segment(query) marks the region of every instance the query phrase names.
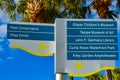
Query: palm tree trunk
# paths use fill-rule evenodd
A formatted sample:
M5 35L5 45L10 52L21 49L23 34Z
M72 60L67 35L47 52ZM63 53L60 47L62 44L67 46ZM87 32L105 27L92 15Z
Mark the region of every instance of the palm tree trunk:
M106 79L108 80L112 80L112 75L111 70L106 70Z
M37 1L39 0L27 0L27 7L26 11L30 20L30 22L44 23L46 23L45 10L43 0Z
M71 76L69 76L69 80L73 80L73 77Z
M108 7L101 6L97 11L99 15L100 19L106 19L108 11Z
M113 0L94 0L93 3L93 8L96 9L101 20L102 19L106 19L108 11L109 8L107 8L111 5L112 1ZM106 70L106 76L107 80L112 80L112 75L111 70Z
M46 23L45 11L44 7L43 7L40 12L36 15L36 21L34 22L41 23Z
M105 19L107 17L108 11L109 8L107 8L111 5L112 1L113 0L94 0L93 3L93 8L96 9L100 18L101 19Z

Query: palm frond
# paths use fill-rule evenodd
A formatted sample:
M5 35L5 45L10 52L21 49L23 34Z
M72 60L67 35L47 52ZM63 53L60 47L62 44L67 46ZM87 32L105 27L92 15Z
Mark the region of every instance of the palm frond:
M105 76L101 74L97 73L95 74L94 74L90 76L86 76L85 78L89 80L105 80Z
M118 18L118 14L114 11L108 11L108 14L107 15L109 19L113 19L114 21L114 17L117 18Z
M119 80L120 78L120 68L116 68L113 70L112 71L113 80Z
M6 0L1 0L0 3L0 9L2 9L3 10L5 6Z
M120 0L117 0L117 5L120 9Z

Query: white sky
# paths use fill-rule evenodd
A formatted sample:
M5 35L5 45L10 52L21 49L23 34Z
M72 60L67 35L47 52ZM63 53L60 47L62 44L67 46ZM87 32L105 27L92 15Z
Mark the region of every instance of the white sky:
M1 22L5 23L9 21L9 15L8 14L4 15L0 9L0 22Z
M19 0L14 0L16 4L17 2L18 4Z
M7 30L7 25L0 25L0 34L6 34Z

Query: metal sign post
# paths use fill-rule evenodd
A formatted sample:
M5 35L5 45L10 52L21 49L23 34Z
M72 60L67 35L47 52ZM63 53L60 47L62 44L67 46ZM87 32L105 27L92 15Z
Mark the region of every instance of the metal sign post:
M56 80L66 80L65 74L61 73L57 73L56 76Z
M65 78L66 74L62 73L57 73L56 76L56 80L66 80L66 76ZM69 76L69 80L73 80L73 77L71 76Z

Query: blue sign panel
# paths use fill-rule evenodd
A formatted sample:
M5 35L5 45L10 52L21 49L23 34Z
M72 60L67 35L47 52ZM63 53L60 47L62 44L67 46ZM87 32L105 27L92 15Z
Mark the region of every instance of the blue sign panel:
M50 41L54 41L54 26L46 25L40 25L36 24L38 25L32 24L8 24L7 27L7 35L8 39L16 39L31 40L43 40Z
M67 59L70 60L117 60L118 58L118 38L117 33L118 35L117 30L117 22L113 21L67 21Z

